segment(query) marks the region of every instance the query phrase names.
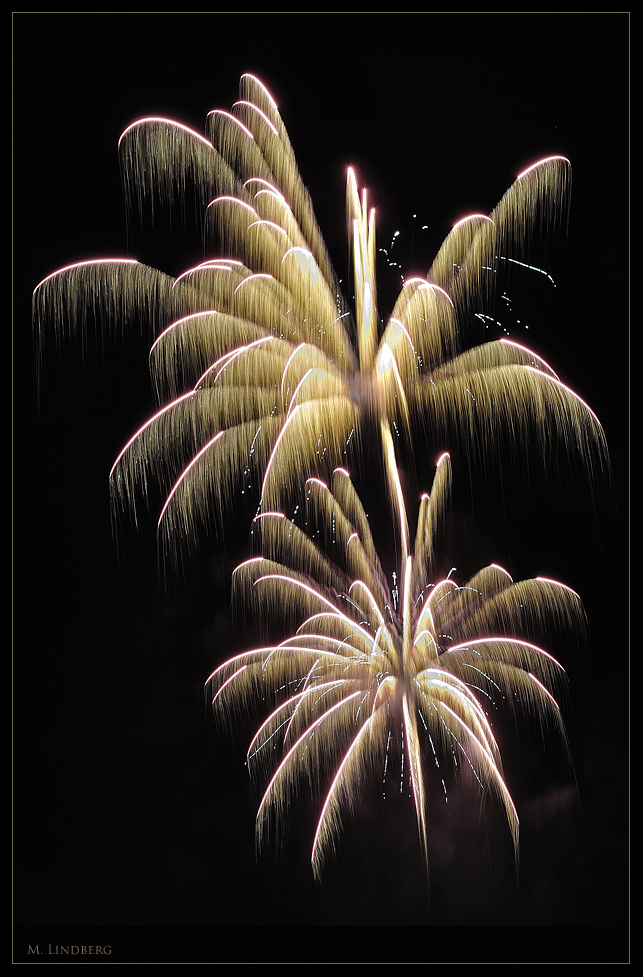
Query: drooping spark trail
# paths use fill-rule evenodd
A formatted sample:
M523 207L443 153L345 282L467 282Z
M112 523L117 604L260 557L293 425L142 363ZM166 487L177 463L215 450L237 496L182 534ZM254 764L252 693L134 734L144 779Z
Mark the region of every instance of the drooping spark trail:
M302 472L322 477L360 453L367 420L376 418L380 454L397 523L400 515L391 438L403 438L412 454L456 443L491 456L497 433L508 430L518 443L530 437L536 448L554 436L594 469L606 460L603 432L595 415L531 350L501 341L467 346L468 324L491 313L495 286L484 271L508 261L530 265L521 248L535 227L564 213L570 178L570 161L559 155L537 161L522 172L490 215L472 213L455 224L425 276L405 279L391 313L380 330L376 274L375 213L352 168L347 173L346 206L355 290L354 310L343 297L275 99L256 76L244 74L238 98L229 110L214 109L207 115L205 135L161 115L136 120L123 131L118 144L129 205L161 193L171 198L192 183L203 206L206 253L202 262L174 277L128 258L75 263L49 275L34 290L34 315L40 334L52 316L62 327L86 328L91 308L108 320L144 314L154 322L149 364L160 407L128 440L112 468L111 483L115 502L131 507L153 482L165 493L158 533L170 553L176 539L195 540L201 524L220 523L237 492L253 492L257 507L273 509Z
M234 575L235 591L243 607L256 606L265 622L286 617L295 631L281 642L245 652L217 667L206 685L217 716L224 720L257 698L273 704L248 748L248 765L258 777L268 776L256 819L259 842L291 806L291 798L299 784L327 784L319 798L319 813L311 851L312 870L318 875L341 827L342 810L357 796L367 771L380 764L384 784L393 742L401 742L400 764L408 773L422 851L428 855L425 752L429 746L446 792L447 758L464 759L482 790L492 790L505 813L517 849L518 816L503 775L501 758L491 725L505 708L525 708L545 722L554 722L564 740L563 723L554 692L566 680L562 667L551 654L524 634L526 630L543 630L551 617L564 618L570 627L582 626L583 614L579 596L568 586L544 577L515 583L505 569L492 563L460 587L451 576L429 585L435 565L436 528L449 497L450 458L444 453L438 463L431 492L422 497L413 552L405 552L401 573L403 595L396 611L363 508L345 468L335 470L329 486L318 479L307 480L306 496L308 535L280 512L263 513L257 518L255 540L262 554L241 563ZM334 540L331 554L313 539L317 522L322 526L321 538Z

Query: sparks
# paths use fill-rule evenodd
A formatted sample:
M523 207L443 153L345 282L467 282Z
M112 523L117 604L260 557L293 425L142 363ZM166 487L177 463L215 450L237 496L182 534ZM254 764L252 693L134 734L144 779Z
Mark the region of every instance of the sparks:
M256 826L263 842L274 818L285 814L296 786L328 774L311 851L316 876L339 830L342 810L358 790L366 758L389 769L399 743L400 782L410 786L424 858L428 850L426 755L434 755L446 796L450 762L468 764L482 790L495 791L517 847L518 821L485 708L523 696L538 716L563 724L552 691L564 676L559 662L520 628L544 625L551 611L567 622L581 617L579 596L549 577L515 583L505 569L491 564L460 586L437 554L436 530L448 502L451 478L450 453L439 455L430 492L421 495L415 538L411 537L397 455L402 439L414 459L430 457L453 437L463 451L494 451L498 434L509 432L519 448L535 427L544 464L555 436L567 454L575 450L590 471L607 461L604 433L594 412L538 355L519 344L503 340L475 345L466 332L470 318L496 322L488 280L500 280L509 261L532 268L523 252L536 231L565 211L570 181L567 157L550 156L524 169L490 215L471 214L455 224L425 275L406 279L388 316L379 312L376 267L376 213L351 166L346 175L346 213L355 307L343 296L274 98L257 77L245 73L231 111L214 108L205 119L211 140L178 122L150 115L126 127L118 142L128 200L143 194L142 173L153 190L169 194L193 184L206 224L204 261L173 277L129 259L108 258L70 264L46 277L33 290L34 317L39 333L50 309L60 318L59 329L86 325L90 303L111 322L139 316L153 321L150 367L160 405L119 452L109 476L116 503L130 505L152 486L165 496L157 523L167 547L198 536L198 521L229 510L237 486L249 491L250 455L257 474L251 535L261 554L239 563L233 574L233 592L261 610L263 622L285 614L294 631L286 640L238 655L216 668L207 682L215 711L223 716L252 699L278 700L258 732L249 761L258 765L280 753L276 769L270 767ZM383 570L365 511L345 466L366 449L383 469L395 552L393 587Z
M221 714L253 698L260 674L262 694L275 703L252 741L252 764L269 770L278 753L256 816L259 841L264 841L274 820L287 810L298 782L318 782L330 762L329 785L320 808L311 851L312 869L318 875L340 829L342 810L360 788L363 771L373 760L389 766L396 729L404 728L404 751L399 760L408 768L421 848L428 853L427 778L423 757L425 741L433 750L447 736L441 779L446 789L448 755L464 757L482 790L492 789L507 819L513 843L518 846L518 815L501 768L500 753L483 702L501 690L504 708L518 708L520 693L544 723L553 718L564 738L561 715L551 689L564 681L564 670L551 654L525 636L506 634L508 621L522 627L521 607L527 595L535 611L542 607L544 617L556 606L578 620L583 614L577 594L566 588L551 588L550 580L538 579L515 584L503 568L491 564L460 588L450 573L434 586L426 603L420 601L422 580L433 564L432 529L449 498L434 485L420 511L414 554L408 554L401 572L403 594L398 610L390 617L391 595L376 554L359 497L344 473L336 470L330 486L310 478L317 491L309 497L310 514L333 524L336 542L347 560L349 582L324 547L302 534L285 537L281 531L282 520L263 520L260 547L268 555L278 546L284 561L278 564L261 555L239 567L234 579L240 595L249 586L259 599L260 614L269 618L278 607L301 619L293 636L251 658L241 654L218 668L209 685ZM470 629L492 630L495 622L502 622L505 632L493 637L475 635ZM358 538L348 511L366 534L359 549L348 546ZM451 461L445 452L434 477L442 481ZM304 551L309 572L303 577L297 569ZM290 686L299 691L292 697L286 693ZM240 680L230 686L233 674ZM270 741L270 752L261 748Z

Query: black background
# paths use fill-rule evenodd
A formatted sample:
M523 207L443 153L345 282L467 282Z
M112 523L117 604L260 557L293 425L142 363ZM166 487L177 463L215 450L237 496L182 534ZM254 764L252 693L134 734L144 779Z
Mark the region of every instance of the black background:
M14 784L14 960L30 959L26 945L112 943L112 961L304 962L623 961L627 958L629 742L629 319L629 14L616 14L204 13L35 13L13 14L14 147L13 558ZM204 703L203 682L214 666L243 644L232 625L227 605L229 571L245 549L213 550L169 593L159 587L153 517L115 551L106 477L119 448L154 407L147 372L147 336L95 337L45 347L41 379L37 379L31 327L31 290L45 275L73 260L128 253L175 275L201 255L176 226L173 238L128 239L116 148L119 134L135 118L158 113L202 131L208 110L232 105L244 70L258 74L276 98L340 277L347 267L343 202L346 165L353 164L378 211L378 242L385 246L396 228L407 274L425 274L433 253L455 220L472 210L489 212L525 165L556 152L571 158L574 180L569 234L556 261L557 291L528 333L515 326L511 335L538 350L597 413L605 429L612 457L612 484L591 497L583 471L535 474L526 489L501 495L492 482L474 504L478 547L519 576L550 575L569 582L586 601L590 637L586 646L555 649L571 676L568 722L577 782L539 745L507 749L508 778L521 816L521 869L516 883L508 836L492 814L481 826L466 808L435 813L429 901L409 805L364 803L347 829L323 884L313 882L307 860L310 820L306 799L290 813L287 843L280 857L255 861L253 824L257 800L243 767L246 740L216 735ZM383 279L381 310L395 290Z

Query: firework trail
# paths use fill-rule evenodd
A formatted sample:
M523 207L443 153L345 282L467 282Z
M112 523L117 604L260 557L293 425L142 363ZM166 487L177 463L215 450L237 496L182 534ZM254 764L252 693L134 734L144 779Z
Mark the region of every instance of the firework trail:
M397 523L404 514L396 488L395 439L404 438L412 453L429 443L443 448L462 442L468 452L488 455L500 431L519 441L534 433L537 446L554 437L591 467L607 458L602 429L594 414L538 355L523 346L503 340L468 347L464 327L492 301L498 262L520 257L524 244L541 226L563 221L571 177L569 161L559 156L542 160L520 175L490 215L472 215L455 224L425 277L407 280L387 321L379 319L375 270L375 215L352 170L348 171L346 203L353 272L354 310L343 297L277 106L262 82L247 73L241 79L239 100L229 109L209 112L205 136L168 118L146 118L134 122L121 134L119 149L130 212L152 200L193 192L204 215L205 260L173 277L129 258L76 263L54 273L36 286L33 317L41 334L52 316L61 328L84 329L92 315L120 323L151 316L154 333L149 362L159 409L128 441L111 470L113 498L129 508L154 483L162 495L158 532L164 544L196 538L195 526L218 521L240 491L253 500L254 511L271 510L302 473L325 476L368 442L377 447Z
M522 709L555 726L565 739L560 711L553 694L566 682L563 668L533 640L553 621L571 628L583 627L583 614L578 594L554 580L538 579L516 582L499 565L486 566L460 587L451 576L437 580L435 544L449 496L451 476L450 456L444 454L437 465L431 493L421 498L415 543L398 568L399 589L389 589L362 504L345 469L336 469L328 486L316 477L306 482L306 523L310 531L303 531L281 512L266 512L255 519L260 554L242 563L233 574L235 595L245 606L253 605L265 622L286 618L290 631L286 639L241 653L218 667L205 685L217 717L227 722L238 712L247 717L251 704L261 703L270 712L249 744L247 765L265 785L257 816L258 843L283 819L298 785L309 782L319 809L311 852L312 869L318 877L341 828L342 813L357 799L364 779L385 769L396 747L410 782L422 851L427 858L426 798L432 770L444 779L449 762L471 773L482 794L493 793L504 810L517 853L518 816L503 776L501 758L493 730L497 707Z

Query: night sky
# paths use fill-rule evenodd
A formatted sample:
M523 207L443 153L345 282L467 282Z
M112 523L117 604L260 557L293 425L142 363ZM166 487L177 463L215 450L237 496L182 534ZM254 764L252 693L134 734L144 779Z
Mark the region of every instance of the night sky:
M216 14L18 13L13 16L14 184L13 513L14 961L26 959L27 945L112 943L112 962L627 962L629 904L629 359L629 14L225 13ZM46 342L38 379L31 325L31 290L45 275L77 259L129 254L175 275L200 258L198 239L175 222L172 233L128 233L117 155L117 139L129 122L146 115L164 115L202 131L210 108L230 108L245 70L260 76L277 100L339 276L347 270L344 205L345 167L353 164L378 213L378 243L385 248L393 237L406 274L422 274L454 221L473 210L489 213L524 166L547 155L563 153L573 164L570 229L551 257L557 288L539 297L518 323L507 313L510 336L537 349L599 415L611 450L612 473L591 491L584 471L556 456L546 470L531 456L526 481L511 457L473 492L460 484L461 531L454 562L502 562L515 577L554 576L581 592L588 614L588 640L554 649L571 677L566 717L575 765L571 774L557 747L526 728L518 745L507 727L506 772L521 819L521 865L517 882L508 830L490 806L481 820L465 798L433 811L430 892L422 869L411 802L364 795L321 886L313 881L308 862L313 811L305 795L290 814L283 852L257 861L254 846L255 791L243 766L247 735L222 736L212 727L202 683L217 664L247 645L233 627L228 606L230 569L247 553L244 535L224 551L214 543L167 588L160 585L153 513L114 542L107 477L114 457L154 406L147 368L148 338L133 325L118 339L93 330L81 341ZM397 273L382 268L381 313L395 293Z

